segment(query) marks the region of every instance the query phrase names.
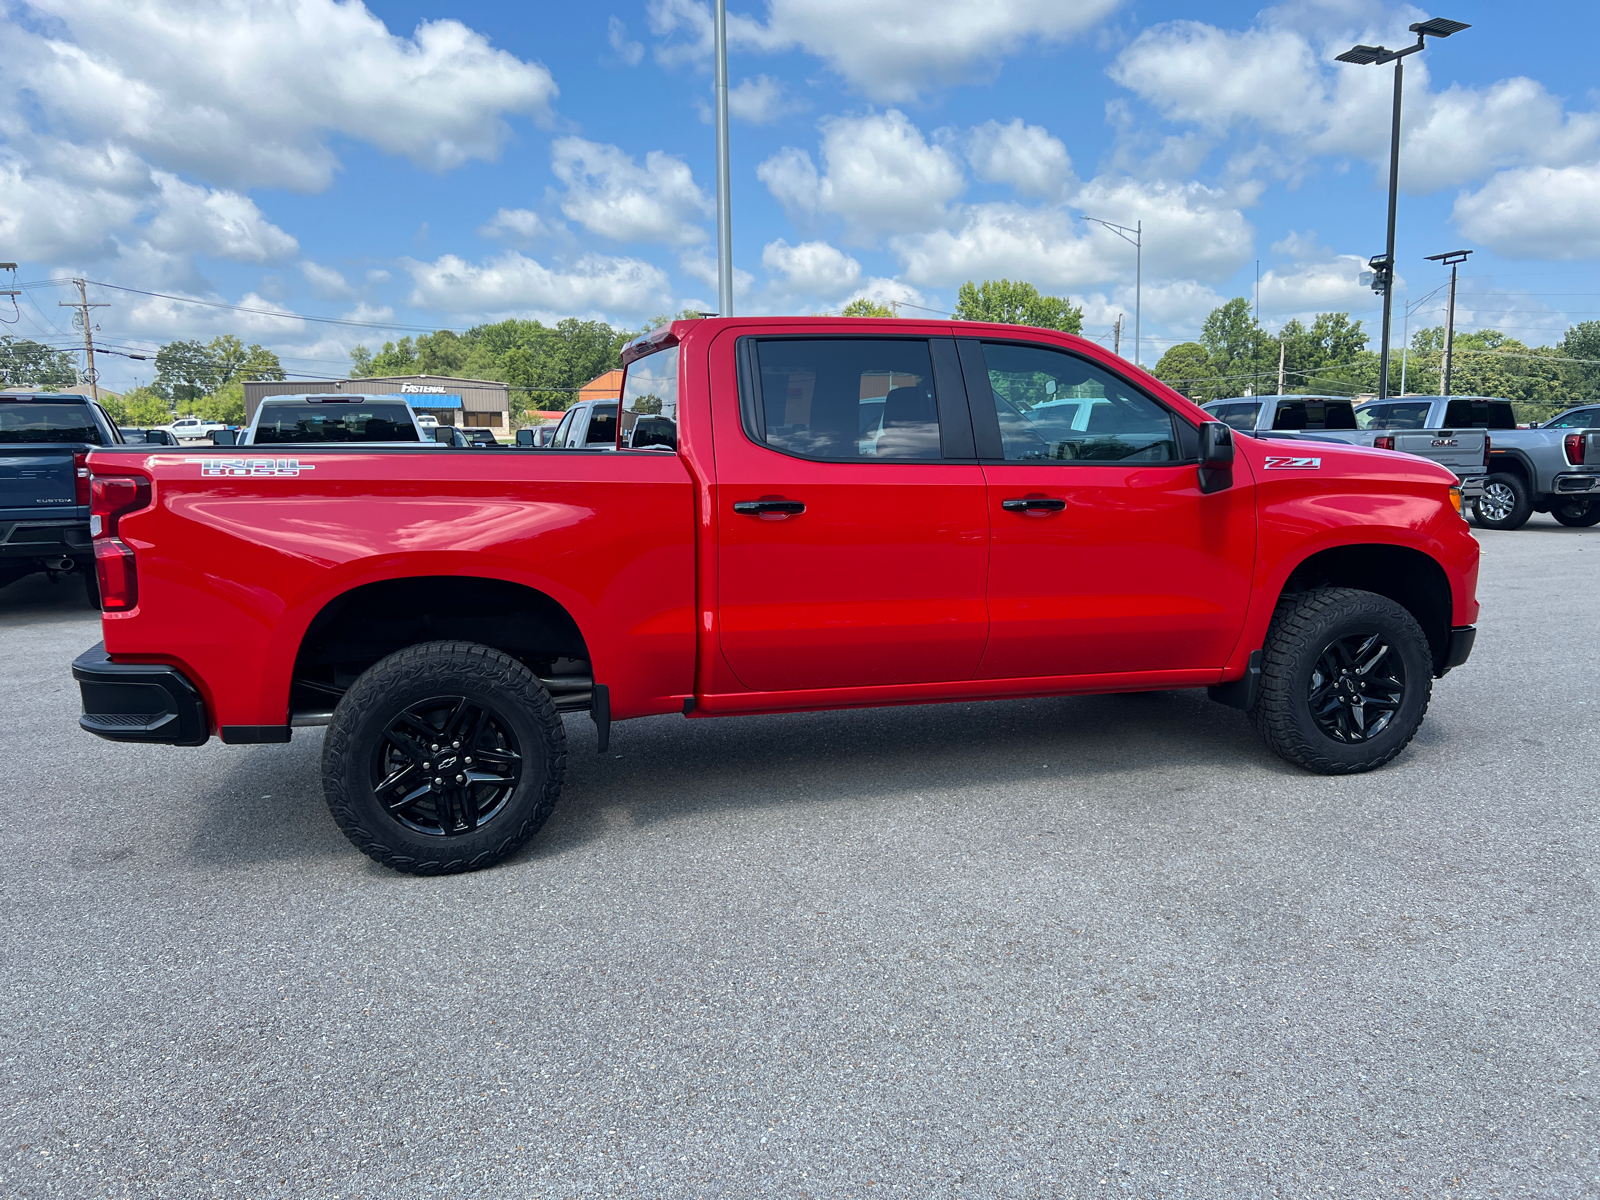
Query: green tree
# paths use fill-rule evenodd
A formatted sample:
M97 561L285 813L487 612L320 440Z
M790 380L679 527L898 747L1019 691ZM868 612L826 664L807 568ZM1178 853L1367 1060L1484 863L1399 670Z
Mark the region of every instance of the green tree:
M76 385L77 373L73 356L69 352L57 351L29 339L0 336L0 386L55 391Z
M398 342L386 342L375 356L366 346L357 346L351 353L353 364L351 378L384 377L419 373L416 351L412 337L402 337Z
M214 390L218 382L217 366L205 346L197 340L169 342L159 350L156 357L157 376L153 386L157 392L178 402L191 401Z
M266 380L277 381L285 378L285 373L276 354L257 344L246 346L235 335L228 334L215 337L204 348L214 364L218 386L225 385L234 380Z
M243 425L245 418L243 379L235 379L223 385L211 394L179 405L182 415L193 415L231 425Z
M889 318L895 316L890 307L865 297L861 297L852 301L843 308L841 316L850 317Z
M103 397L103 403L108 413L119 426L140 427L149 427L167 424L173 418L168 401L152 387L146 386L132 389L118 397Z
M1153 370L1156 377L1195 402L1204 403L1217 397L1218 382L1209 352L1197 342L1186 342L1174 346L1164 353Z
M1585 361L1563 364L1562 370L1575 401L1588 401L1600 396L1600 321L1585 321L1568 328L1557 349L1561 356Z
M1075 333L1082 332L1082 309L1059 297L1042 295L1033 284L1002 279L975 285L970 279L960 287L954 317L959 320L992 322L1033 326Z

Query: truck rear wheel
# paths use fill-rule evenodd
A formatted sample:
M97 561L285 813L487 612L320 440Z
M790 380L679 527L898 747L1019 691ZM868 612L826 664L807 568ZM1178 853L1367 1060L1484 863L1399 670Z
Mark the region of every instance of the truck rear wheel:
M1551 509L1551 514L1559 524L1570 527L1591 527L1600 523L1600 500L1591 497L1580 499L1570 499L1557 502Z
M1270 749L1289 762L1319 774L1348 774L1372 770L1392 760L1412 739L1423 720L1431 693L1432 657L1425 635L1411 614L1395 602L1372 593L1348 588L1326 588L1282 598L1274 615L1264 649L1260 688L1251 719Z
M1532 515L1532 499L1526 484L1519 475L1501 472L1489 475L1485 482L1483 494L1473 501L1474 520L1482 528L1507 531L1521 528Z
M550 696L527 667L496 649L466 642L432 642L397 651L367 670L338 702L327 731L322 768L325 795L335 821L351 842L373 859L399 871L430 876L491 866L516 851L538 831L553 810L565 775L565 733Z

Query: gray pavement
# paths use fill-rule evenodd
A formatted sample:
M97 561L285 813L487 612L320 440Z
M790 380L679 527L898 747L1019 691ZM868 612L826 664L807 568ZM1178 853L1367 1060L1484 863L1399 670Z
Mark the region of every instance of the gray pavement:
M1600 530L1566 530L1539 516L1517 534L1485 534L1482 631L1474 660L1438 684L1425 728L1397 764L1365 778L1312 778L1267 755L1240 716L1191 692L710 721L662 718L619 725L603 759L587 720L571 720L572 768L562 806L532 846L500 869L420 880L381 870L345 843L326 812L317 782L320 734L275 747L118 748L80 733L68 660L99 637L77 587L29 580L0 592L0 888L4 901L0 1195L28 1197L887 1196L1600 1196L1596 734Z

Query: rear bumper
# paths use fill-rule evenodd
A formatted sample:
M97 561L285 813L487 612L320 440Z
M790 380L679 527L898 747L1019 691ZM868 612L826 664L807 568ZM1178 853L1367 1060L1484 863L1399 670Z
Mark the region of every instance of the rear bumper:
M1463 500L1468 501L1478 498L1483 495L1487 474L1480 473L1466 476L1458 476Z
M197 689L177 668L158 664L113 663L101 642L78 657L72 664L72 674L79 683L84 710L78 722L84 730L111 741L196 746L209 741L209 723L203 699Z
M1452 669L1465 663L1469 658L1475 643L1476 631L1475 626L1452 627L1449 642L1444 661L1437 673L1440 677Z
M66 556L91 565L93 559L92 542L87 519L67 518L28 518L12 521L0 520L0 561L22 559L52 559Z
M1554 478L1554 492L1562 494L1582 494L1600 492L1600 475L1592 474L1560 474Z

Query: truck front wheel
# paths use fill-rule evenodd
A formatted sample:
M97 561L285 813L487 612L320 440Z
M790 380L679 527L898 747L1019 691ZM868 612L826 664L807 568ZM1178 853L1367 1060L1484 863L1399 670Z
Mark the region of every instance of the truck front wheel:
M1524 480L1516 474L1502 472L1492 474L1486 479L1483 494L1473 501L1473 512L1476 523L1482 528L1506 531L1519 529L1528 521L1533 511L1531 495Z
M1570 499L1557 502L1550 510L1556 521L1565 526L1572 527L1591 527L1600 523L1600 500L1592 498Z
M1274 615L1264 649L1260 691L1251 718L1270 749L1289 762L1319 774L1357 774L1386 764L1406 747L1422 723L1431 694L1432 658L1426 636L1409 612L1393 601L1369 592L1345 588L1326 588L1282 598Z
M527 667L498 650L474 643L433 641L398 651L367 670L338 702L327 731L322 768L325 795L335 821L355 846L380 863L406 873L433 875L475 870L500 861L524 845L546 821L558 798L565 771L565 733L550 696Z

